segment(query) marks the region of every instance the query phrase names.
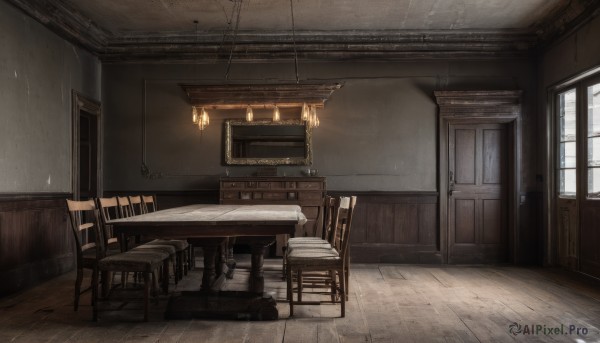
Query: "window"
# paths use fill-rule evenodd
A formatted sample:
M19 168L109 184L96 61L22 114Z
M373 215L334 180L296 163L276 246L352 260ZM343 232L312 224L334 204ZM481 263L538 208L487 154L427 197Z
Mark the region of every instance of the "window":
M564 197L576 197L576 154L576 132L577 114L576 110L577 98L577 94L576 89L571 89L558 94L558 113L559 117L558 124L559 133L558 152L558 184L559 196ZM600 155L600 146L598 152Z
M587 165L588 177L587 198L593 198L600 199L600 83L598 83L587 87L587 115L588 119L587 132Z
M578 198L578 188L581 192L581 199L600 200L600 83L596 78L589 81L585 80L569 87L558 91L555 96L557 125L557 160L556 164L558 196L562 198ZM578 177L581 181L580 189L578 185Z

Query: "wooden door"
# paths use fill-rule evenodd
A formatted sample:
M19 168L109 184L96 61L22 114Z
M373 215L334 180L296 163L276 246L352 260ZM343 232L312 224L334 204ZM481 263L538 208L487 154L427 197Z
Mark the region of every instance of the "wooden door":
M485 124L449 124L448 189L448 263L494 263L508 261L507 177L508 155L507 124Z
M88 98L73 90L72 93L72 184L73 198L77 200L97 197L102 195L101 170L101 104Z
M79 149L79 173L78 177L79 181L79 195L81 199L94 198L98 196L98 175L97 171L98 167L97 163L98 159L98 140L97 133L98 133L96 116L85 111L81 111L79 121Z

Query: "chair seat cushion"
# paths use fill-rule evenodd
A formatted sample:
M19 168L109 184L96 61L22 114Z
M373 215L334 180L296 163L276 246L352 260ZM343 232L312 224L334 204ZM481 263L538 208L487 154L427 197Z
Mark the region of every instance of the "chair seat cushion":
M297 237L289 238L288 240L288 244L294 242L298 242L317 241L322 241L323 239L319 237L307 236L305 237Z
M291 241L290 239L287 243L288 246L299 245L306 244L325 243L329 243L329 242L325 240L318 238L320 239L302 240L297 240Z
M147 244L142 244L132 249L132 251L141 250L143 251L148 250L156 250L165 252L169 254L169 256L174 256L176 253L176 248L171 245L148 244Z
M156 239L154 240L149 242L144 245L169 245L173 246L176 250L177 251L182 251L188 248L189 245L187 241L183 240L170 240L160 239Z
M335 249L329 249L318 248L314 249L297 249L290 251L287 257L287 263L292 266L295 264L324 266L335 265L339 263L341 259L338 253Z
M319 242L317 241L313 243L308 243L296 244L288 245L287 249L288 253L297 249L326 249L328 250L332 248L330 244L326 242Z
M102 259L98 262L98 266L101 271L112 271L135 272L151 272L158 268L169 255L165 253L152 251L145 252L141 251L129 251L122 253L106 257Z

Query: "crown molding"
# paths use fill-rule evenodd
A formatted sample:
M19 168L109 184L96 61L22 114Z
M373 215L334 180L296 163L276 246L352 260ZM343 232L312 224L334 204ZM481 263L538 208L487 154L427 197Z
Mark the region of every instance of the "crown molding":
M107 40L111 35L108 31L99 26L90 19L68 5L64 1L58 0L30 1L28 0L5 0L13 5L57 34L69 41L84 48L97 55L101 54L103 50L106 46Z
M296 55L301 60L372 60L377 61L398 60L447 59L501 59L526 58L533 54L540 44L547 44L598 14L600 10L600 3L596 0L573 0L557 10L529 30L365 30L339 31L296 31L294 36L291 31L238 31L232 50L232 38L221 31L181 32L140 32L134 33L110 32L83 15L63 0L5 0L66 39L94 53L105 63L181 63L185 62L210 63L227 61L231 57L236 62L243 62L288 60Z

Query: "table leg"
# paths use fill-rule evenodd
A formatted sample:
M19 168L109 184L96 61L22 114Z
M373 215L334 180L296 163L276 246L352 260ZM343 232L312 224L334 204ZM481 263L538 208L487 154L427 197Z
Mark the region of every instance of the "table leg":
M223 281L223 262L221 254L222 249L220 248L226 238L214 238L216 239L206 238L198 241L202 247L204 256L204 267L201 288L202 291L218 290L218 289Z
M230 237L227 239L226 248L226 262L228 269L226 276L228 279L232 279L234 274L234 271L236 266L236 262L234 256L233 248L236 241L236 237Z
M201 288L202 291L209 291L214 281L216 276L215 263L217 248L217 246L207 245L202 246L204 258L204 267Z
M270 243L261 242L257 242L252 244L251 249L251 269L249 291L255 293L263 293L264 289L264 271L263 267L264 261L264 255L266 248Z

